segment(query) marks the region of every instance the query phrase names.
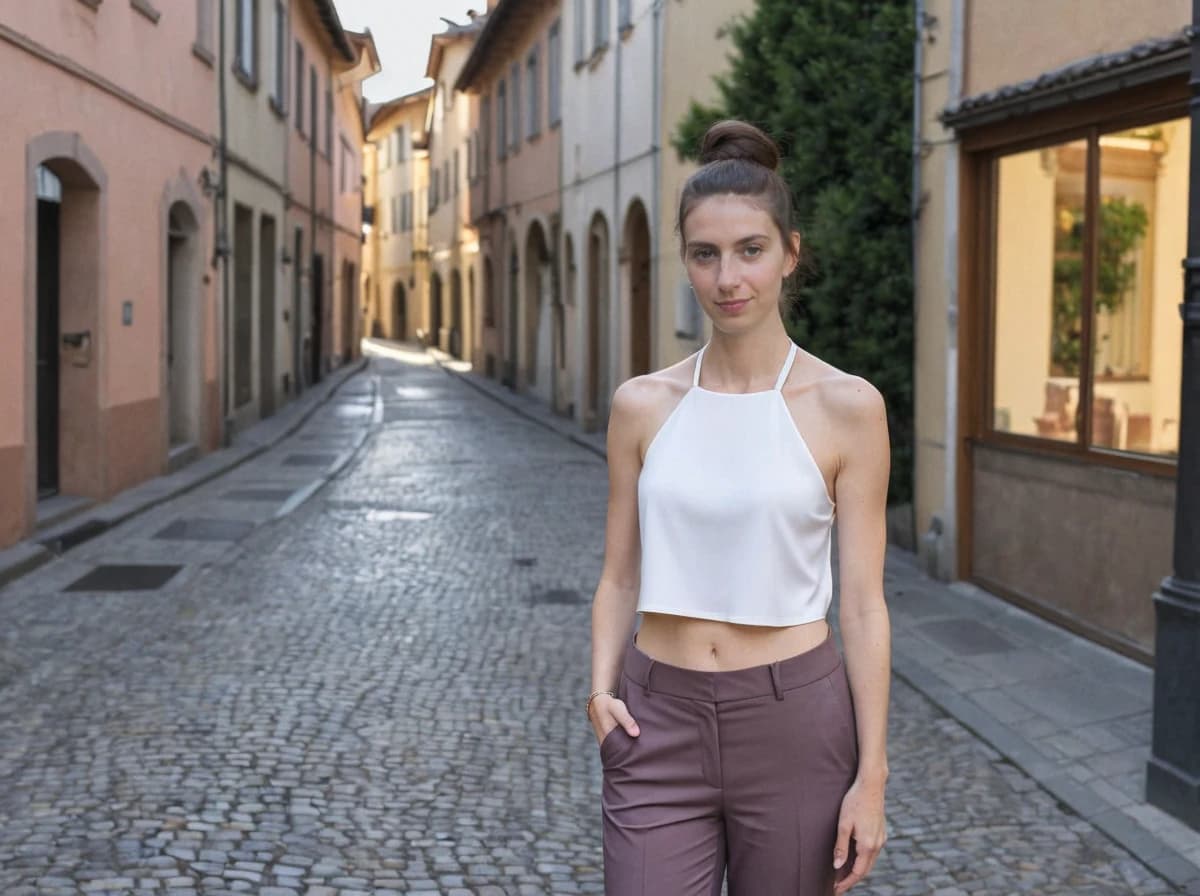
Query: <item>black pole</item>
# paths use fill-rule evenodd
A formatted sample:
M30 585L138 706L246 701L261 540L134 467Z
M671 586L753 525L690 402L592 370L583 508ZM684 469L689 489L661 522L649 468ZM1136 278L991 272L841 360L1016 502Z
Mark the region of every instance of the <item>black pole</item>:
M1200 0L1193 0L1190 91L1190 155L1187 254L1184 264L1184 301L1180 308L1183 324L1180 419L1173 562L1174 574L1164 579L1154 597L1157 617L1152 755L1147 768L1147 801L1200 830L1200 45L1195 38L1200 25Z

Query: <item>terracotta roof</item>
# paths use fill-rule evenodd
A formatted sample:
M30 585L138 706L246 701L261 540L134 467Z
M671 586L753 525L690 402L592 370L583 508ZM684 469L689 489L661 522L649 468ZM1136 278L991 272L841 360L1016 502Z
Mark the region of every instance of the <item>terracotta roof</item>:
M316 12L329 33L330 37L335 48L347 62L356 62L358 57L344 31L337 13L333 0L312 0Z
M1189 25L1173 35L1140 42L1120 51L1083 58L1026 80L972 96L946 108L940 116L944 124L955 128L971 127L1029 113L1164 78L1188 73L1190 69L1190 49L1194 29Z
M498 4L486 17L486 22L457 78L454 89L461 91L469 90L490 60L497 55L497 44L506 37L506 30L516 34L521 33L546 4L533 2L529 0L501 0ZM485 17L480 17L475 20L480 21Z

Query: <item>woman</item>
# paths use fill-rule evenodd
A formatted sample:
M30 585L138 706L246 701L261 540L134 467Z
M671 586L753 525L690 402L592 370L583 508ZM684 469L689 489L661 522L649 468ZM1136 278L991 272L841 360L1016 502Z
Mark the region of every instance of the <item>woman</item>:
M624 383L615 391L607 436L610 483L604 566L592 607L592 692L585 707L600 744L603 784L605 879L608 896L716 896L727 873L730 896L822 896L845 893L870 871L885 840L886 724L890 669L890 628L882 587L889 446L883 399L872 386L793 346L784 328L780 306L784 283L799 261L801 236L792 228L789 190L776 172L779 150L765 133L741 121L714 124L704 137L700 167L682 190L678 218L682 258L696 298L712 322L712 338L698 353L671 367ZM840 625L846 658L844 666L825 619L832 595L830 544L835 505L839 531ZM642 623L631 641L636 613Z

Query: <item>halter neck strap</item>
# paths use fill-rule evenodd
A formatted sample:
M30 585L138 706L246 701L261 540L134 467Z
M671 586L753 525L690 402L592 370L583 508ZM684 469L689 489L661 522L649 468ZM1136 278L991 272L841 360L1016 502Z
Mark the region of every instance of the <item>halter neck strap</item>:
M781 390L785 382L796 357L798 348L796 344L792 343L787 357L777 379L774 389L777 391Z
M774 386L775 391L781 390L789 374L798 351L797 345L793 342ZM692 386L696 388L699 384L702 358L708 346L707 342L698 352L695 361Z
M693 382L693 387L697 387L699 383L701 364L701 359L708 344L706 342L705 345L701 347L697 355L694 367Z

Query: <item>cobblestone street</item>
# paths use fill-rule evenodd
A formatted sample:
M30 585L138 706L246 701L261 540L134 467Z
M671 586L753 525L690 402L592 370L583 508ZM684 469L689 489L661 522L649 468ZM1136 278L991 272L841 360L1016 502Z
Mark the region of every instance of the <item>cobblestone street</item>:
M0 887L1 894L175 893L349 896L362 893L523 894L600 893L599 758L581 707L588 690L588 605L601 560L607 473L597 455L498 404L433 364L376 358L289 440L218 480L118 527L0 590L0 645L11 651L6 681L0 666ZM894 681L891 719L888 847L860 896L995 894L1146 896L1176 892L901 680ZM64 590L101 563L182 565L161 588L140 591ZM330 458L354 444L344 431L350 424L371 429L352 461L322 489L285 514L313 479L304 457ZM182 521L184 537L164 538L163 528Z

